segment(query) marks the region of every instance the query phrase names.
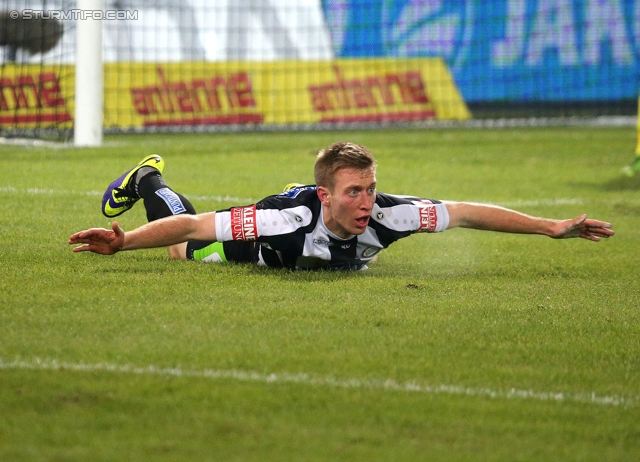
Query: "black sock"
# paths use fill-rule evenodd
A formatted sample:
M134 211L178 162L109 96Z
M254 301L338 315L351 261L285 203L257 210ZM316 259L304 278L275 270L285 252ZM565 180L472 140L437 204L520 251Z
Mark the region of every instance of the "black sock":
M137 180L139 196L143 199L148 221L153 221L170 216L185 213L192 214L196 214L195 209L188 199L180 194L172 190L164 181L160 173L157 170L146 174Z

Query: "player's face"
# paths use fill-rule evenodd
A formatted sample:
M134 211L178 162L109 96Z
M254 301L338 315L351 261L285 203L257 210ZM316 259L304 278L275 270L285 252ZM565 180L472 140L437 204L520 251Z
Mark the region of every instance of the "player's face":
M336 172L334 179L335 183L333 189L319 187L319 196L324 206L324 220L328 229L341 238L348 238L353 235L360 235L366 230L376 198L376 187L375 168L361 170L357 169L342 169Z

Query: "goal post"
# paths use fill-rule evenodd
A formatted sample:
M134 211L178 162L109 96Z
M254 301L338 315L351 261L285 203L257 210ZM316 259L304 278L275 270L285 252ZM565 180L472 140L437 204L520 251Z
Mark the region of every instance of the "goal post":
M74 146L100 146L102 142L103 130L103 71L102 48L102 19L95 19L88 14L78 19L76 29L75 99L74 134ZM77 6L79 10L99 11L103 10L103 0L77 0Z

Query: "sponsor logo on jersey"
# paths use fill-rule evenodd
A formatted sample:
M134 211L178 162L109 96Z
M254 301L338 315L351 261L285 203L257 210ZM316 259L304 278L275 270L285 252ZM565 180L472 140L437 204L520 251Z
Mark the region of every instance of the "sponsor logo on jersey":
M173 215L175 215L186 212L186 209L182 202L177 194L168 188L163 188L156 191L156 195L163 199L164 201L170 209Z
M241 207L236 207L231 209L231 227L233 240L252 241L257 240L256 204L251 206Z
M420 227L417 232L433 232L436 230L437 222L438 221L436 207L433 205L428 205L424 204L419 208L420 212Z
M327 245L327 246L331 245L330 241L324 239L318 238L317 238L313 240L313 243L317 245Z
M277 197L284 198L288 198L292 199L296 197L303 191L308 190L313 190L317 188L314 186L305 186L303 187L295 187L286 191L283 192L277 195Z
M381 249L376 247L375 247L372 246L365 249L362 254L363 258L370 258L377 254Z
M376 215L376 217L378 220L382 220L384 218L384 214L382 212L378 212Z

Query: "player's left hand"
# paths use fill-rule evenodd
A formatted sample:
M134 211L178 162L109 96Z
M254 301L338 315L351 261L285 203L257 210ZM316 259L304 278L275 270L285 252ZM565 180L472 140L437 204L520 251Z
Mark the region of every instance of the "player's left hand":
M112 224L112 229L108 230L103 228L93 228L75 233L70 236L68 243L71 245L83 244L72 249L75 252L89 251L104 255L112 255L121 250L124 245L125 233L115 220Z
M607 238L614 235L614 231L611 229L612 225L610 223L592 219L588 219L586 214L569 220L562 220L557 222L557 227L551 237L556 239L573 238L577 237L597 242L603 238Z

